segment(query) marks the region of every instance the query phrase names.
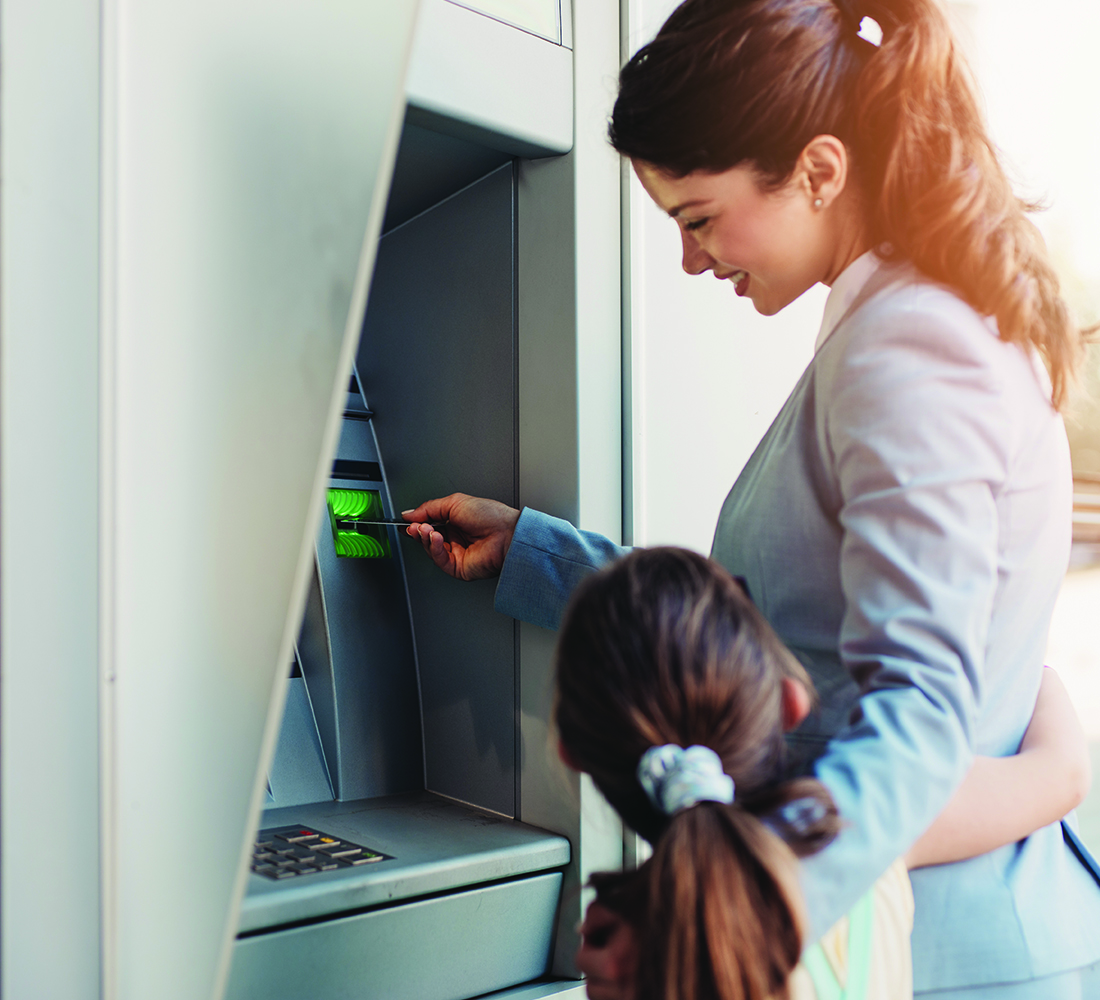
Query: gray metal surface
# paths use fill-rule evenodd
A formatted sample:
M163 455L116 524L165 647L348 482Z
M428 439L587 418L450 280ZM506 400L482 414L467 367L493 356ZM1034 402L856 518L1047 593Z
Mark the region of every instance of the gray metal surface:
M227 997L236 1000L459 1000L535 978L547 969L553 921L562 879L559 872L499 884L238 940Z
M512 167L508 164L382 238L356 365L370 407L395 512L457 490L515 503L514 236ZM428 788L507 815L514 815L516 751L515 623L493 611L494 580L463 583L446 577L419 551L412 550L405 559L420 675ZM400 544L414 550L416 545L402 535Z
M513 155L535 157L565 153L573 144L573 54L570 49L445 0L424 0L417 28L407 86L409 121Z
M403 223L505 163L511 158L509 154L418 126L406 119L403 129L383 226L384 233Z
M266 810L261 825L269 828L300 823L393 856L389 860L357 868L310 875L279 882L251 874L241 913L240 932L245 933L390 902L563 866L569 862L570 848L566 839L422 792L416 794L345 803L324 803L287 809Z
M96 0L4 0L0 7L0 441L0 845L0 996L12 999L47 997L51 1000L84 1000L97 996L100 979L99 680L98 670L99 368L100 1ZM47 866L28 863L28 836L52 859Z
M557 43L561 43L561 0L450 0L460 4Z
M585 984L576 980L542 980L484 995L480 1000L544 1000L549 997L558 1000L585 1000L588 994Z
M268 777L269 787L274 805L282 807L333 799L333 792L304 682L301 677L292 677L287 680L288 689L280 735Z

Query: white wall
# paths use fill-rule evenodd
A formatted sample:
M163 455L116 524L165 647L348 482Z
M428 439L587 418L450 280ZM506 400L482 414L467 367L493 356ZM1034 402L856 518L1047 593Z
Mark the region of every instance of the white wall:
M629 233L626 257L630 392L627 439L632 471L626 515L633 520L632 542L639 545L680 544L708 553L716 521L724 497L811 357L827 289L819 285L775 317L761 317L747 300L738 300L730 283L686 275L680 267L680 241L677 226L653 205L632 175L623 186ZM624 45L631 53L652 36L676 4L667 0L630 0Z

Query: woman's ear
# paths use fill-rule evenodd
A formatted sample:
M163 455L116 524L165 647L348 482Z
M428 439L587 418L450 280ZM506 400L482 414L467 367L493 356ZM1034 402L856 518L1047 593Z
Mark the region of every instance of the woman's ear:
M795 729L805 718L810 713L811 701L809 693L803 684L792 678L782 678L781 683L781 713L782 725L785 732Z
M832 135L824 134L813 137L802 151L796 164L798 179L815 208L826 208L842 193L846 185L848 168L848 153L843 141Z

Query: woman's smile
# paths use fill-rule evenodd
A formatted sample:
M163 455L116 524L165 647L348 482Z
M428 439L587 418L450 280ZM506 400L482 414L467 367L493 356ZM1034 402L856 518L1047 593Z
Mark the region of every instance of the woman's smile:
M756 169L744 164L720 172L694 171L679 178L646 162L634 161L634 170L647 193L680 227L685 272L696 275L711 271L717 279L731 281L738 296L750 298L758 312L767 315L776 313L819 281L829 282L866 247L841 237L845 213L823 211L823 192L832 203L843 188L843 169L814 174L812 166L797 168L788 181L777 188L765 186Z

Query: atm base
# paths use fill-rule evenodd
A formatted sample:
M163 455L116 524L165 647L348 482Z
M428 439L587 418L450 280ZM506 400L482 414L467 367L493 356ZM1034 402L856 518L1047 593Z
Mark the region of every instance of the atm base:
M339 918L237 940L226 1000L462 1000L536 978L545 973L562 877L557 871Z
M240 1000L464 1000L525 983L518 993L503 993L501 1000L530 1000L562 994L554 982L530 983L546 974L562 883L561 869L570 861L569 842L559 836L425 792L350 802L330 802L265 811L261 825L265 829L302 824L388 856L369 865L301 875L281 882L252 874L243 906L226 999Z

